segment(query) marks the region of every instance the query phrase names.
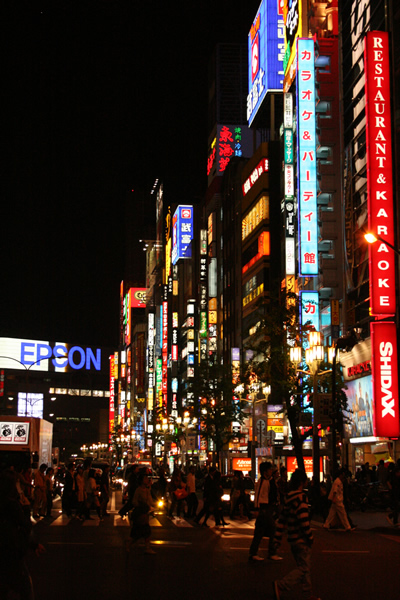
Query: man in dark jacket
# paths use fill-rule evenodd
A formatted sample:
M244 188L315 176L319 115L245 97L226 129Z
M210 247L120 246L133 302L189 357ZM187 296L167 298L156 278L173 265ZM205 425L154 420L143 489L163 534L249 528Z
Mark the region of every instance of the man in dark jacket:
M275 600L280 600L281 596L281 592L292 589L293 586L299 583L302 585L302 592L305 600L320 600L312 594L312 587L310 571L311 561L311 548L313 541L313 537L310 526L308 506L303 489L306 480L306 476L304 472L298 469L292 475L289 485L289 491L286 498L283 510L279 518L275 537L275 541L277 548L281 544L283 532L287 527L288 533L288 540L291 546L291 550L297 565L297 567L286 575L283 579L274 581L273 586Z

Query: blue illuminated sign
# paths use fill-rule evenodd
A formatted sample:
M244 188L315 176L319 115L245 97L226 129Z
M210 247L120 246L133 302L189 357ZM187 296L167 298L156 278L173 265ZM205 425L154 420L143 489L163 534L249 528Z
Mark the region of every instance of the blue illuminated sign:
M54 367L62 368L69 366L73 369L78 370L83 369L90 370L92 364L97 371L101 370L101 349L96 349L94 354L93 350L89 348L83 348L79 346L73 346L68 350L67 346L62 344L57 344L53 347L45 343L25 342L21 342L20 351L20 361L23 365L32 366L44 360L52 359L52 363Z
M191 258L192 254L191 247L191 242L193 238L193 207L191 206L179 205L173 216L172 225L172 262L174 266L179 259Z
M297 124L298 146L298 191L299 213L299 268L301 276L318 276L318 235L317 212L317 180L316 157L316 110L314 41L310 38L298 38L297 43Z
M279 0L262 0L260 6L248 36L248 62L249 66L248 77L247 118L250 127L268 91L282 91L283 87L284 30L283 16L279 13Z
M301 325L306 325L306 324L314 326L315 330L318 331L320 330L319 323L319 295L318 291L300 291L301 320Z

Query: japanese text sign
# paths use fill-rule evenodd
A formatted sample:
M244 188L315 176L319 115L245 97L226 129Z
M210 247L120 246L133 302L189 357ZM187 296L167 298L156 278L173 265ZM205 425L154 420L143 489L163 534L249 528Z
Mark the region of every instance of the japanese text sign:
M193 238L193 206L179 205L176 210L173 217L173 237L172 260L173 265L175 265L179 259L187 258L191 258L192 254L191 247L191 242Z
M315 68L314 40L310 38L298 38L297 43L297 98L298 164L298 191L299 213L299 247L300 275L305 276L318 276L318 232L317 209L317 180L316 157L316 119Z

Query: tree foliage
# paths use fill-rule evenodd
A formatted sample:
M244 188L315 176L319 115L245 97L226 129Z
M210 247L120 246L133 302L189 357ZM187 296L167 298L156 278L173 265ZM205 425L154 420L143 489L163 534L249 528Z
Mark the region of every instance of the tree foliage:
M243 423L244 417L243 409L246 404L242 399L235 397L231 366L215 364L199 365L192 387L195 397L200 399L196 409L200 424L200 435L204 438L213 442L214 451L217 455L234 436L232 429L232 422Z
M304 440L312 434L311 420L309 426L303 426L306 421L303 416L306 408L313 407L313 376L304 374L299 375L298 368L307 371L308 367L304 364L297 365L291 362L289 357L290 347L296 345L303 345L309 333L314 328L309 324L305 324L301 327L299 321L299 303L298 296L292 293L286 294L282 293L279 297L271 298L268 303L260 304L260 319L257 331L247 344L247 350L251 350L251 358L245 363L242 375L242 382L246 390L253 389L256 381L260 382L271 387L269 402L276 405L283 405L285 413L289 421L292 434L292 441L299 467L304 466L302 447ZM336 408L339 413L347 407L347 399L343 389L343 380L339 370L336 375ZM332 376L317 377L318 392L330 393L332 389ZM320 364L319 372L329 370L332 365Z

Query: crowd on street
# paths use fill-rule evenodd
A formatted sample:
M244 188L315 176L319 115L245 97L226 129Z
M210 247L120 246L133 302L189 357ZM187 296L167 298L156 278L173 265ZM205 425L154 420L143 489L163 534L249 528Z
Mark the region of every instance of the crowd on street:
M125 547L128 554L136 542L144 540L146 554L152 554L150 517L161 503L166 507L166 514L172 520L183 517L199 527L206 528L212 514L216 527L235 526L235 519L250 522L255 518L254 533L249 552L249 561L263 561L264 557L259 554L259 546L264 537L269 538L267 559L274 561L282 560L279 550L285 529L297 567L273 585L273 593L277 600L296 584L301 583L305 599L314 600L310 576L311 547L313 540L310 524L312 512L317 508L324 519L324 530L339 527L349 532L354 531L356 527L351 518L351 485L381 485L390 498L390 508L386 512L386 518L392 527L397 527L400 502L400 459L395 463L391 462L387 465L382 461L372 470L367 464L358 470L354 479L347 468L340 468L334 476L319 486L319 504L315 502L316 487L299 468L289 478L284 466L279 467L269 462L260 463L260 476L254 488L254 502L251 502L242 471L235 471L230 479L230 492L228 505L221 474L214 465L202 469L190 466L186 473L177 466L170 476L161 465L156 476L148 467L132 465L129 472L126 501L118 513L121 519L129 518L130 535ZM70 463L56 474L53 467L42 464L38 469L13 467L2 470L0 480L0 519L2 530L2 556L8 557L0 565L0 576L7 574L8 585L16 585L21 598L32 599L30 577L25 565L24 557L30 548L39 554L45 549L32 539L32 526L41 516L45 519L52 516L53 499L57 489L61 496L62 511L68 519L89 520L97 517L100 522L110 514L107 510L110 497L110 465L103 464L100 470L93 468L91 458L80 464Z

